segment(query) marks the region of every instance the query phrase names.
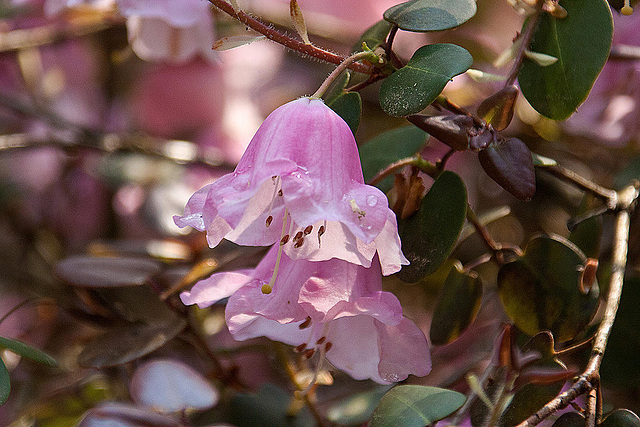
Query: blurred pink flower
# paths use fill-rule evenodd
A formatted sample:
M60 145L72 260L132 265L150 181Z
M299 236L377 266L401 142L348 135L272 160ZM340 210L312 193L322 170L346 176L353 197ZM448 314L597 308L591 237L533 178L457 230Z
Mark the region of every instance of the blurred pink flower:
M180 296L185 304L197 304L201 307L207 307L219 300L230 296L226 310L227 326L236 340L243 340L263 336L295 346L309 356L318 352L336 367L359 379L369 378L380 383L386 383L404 380L410 374L424 377L431 369L430 355L427 341L421 330L411 321L402 315L402 308L397 298L391 293L382 291L381 270L376 257L371 267L367 268L336 259L320 262L293 260L279 252L280 248L276 244L254 270L218 273L196 284L190 292L185 292ZM272 282L273 290L268 294L263 293L263 286Z
M252 140L234 172L226 175L195 193L186 205L184 217L173 217L179 227L190 226L202 231L206 229L209 245L214 247L224 238L242 245L267 246L279 241L284 242L284 251L290 257L318 261L337 258L368 267L377 250L384 275L392 274L408 263L401 251L395 215L388 207L386 196L377 188L365 185L355 140L347 124L320 99L301 98L278 108L266 119Z

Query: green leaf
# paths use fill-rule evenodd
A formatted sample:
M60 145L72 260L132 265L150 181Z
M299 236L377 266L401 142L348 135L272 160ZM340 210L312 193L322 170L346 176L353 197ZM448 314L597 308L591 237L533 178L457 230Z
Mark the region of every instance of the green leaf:
M463 394L450 390L433 387L414 385L402 385L394 388L385 395L374 412L371 421L370 427L393 427L397 426L410 427L421 427L431 424L452 414L462 406L466 399Z
M390 386L380 386L375 389L360 393L350 395L349 397L330 407L327 411L327 419L331 422L342 425L353 425L366 423L372 415L373 412L383 396L389 390Z
M457 339L460 335L474 320L479 310L482 296L482 283L476 275L465 274L455 266L450 271L444 283L434 312L430 330L430 339L433 345L445 345Z
M561 4L568 14L566 18L558 19L546 13L542 15L529 50L546 54L558 58L556 63L543 67L526 58L518 76L519 83L524 96L538 113L555 120L564 120L571 116L579 105L586 99L596 78L607 60L611 46L613 27L611 12L606 0L563 0Z
M506 312L518 328L527 334L532 336L543 330L550 330L558 342L570 340L583 331L595 313L598 302L598 287L594 285L586 295L580 291L580 269L584 264L586 257L574 244L559 236L539 236L529 241L524 255L518 259L505 265L500 269L497 282L501 300Z
M633 412L629 410L625 409L618 409L613 411L604 418L601 424L598 425L601 427L640 427L640 418Z
M0 359L0 405L4 404L7 400L9 396L11 387L10 382L10 378L9 373L2 359Z
M585 420L584 416L578 413L574 412L564 413L560 418L558 418L551 427L583 427L585 424Z
M380 103L383 110L391 116L403 116L419 112L433 102L442 91L447 83L455 76L465 72L472 64L474 58L463 48L453 44L434 44L421 47L415 52L408 64L391 75L382 84L380 90Z
M364 32L356 44L352 48L353 53L362 51L362 44L366 43L369 49L373 50L385 41L393 24L385 20L381 20L370 27Z
M350 80L351 76L350 70L346 70L338 76L330 86L329 88L322 97L327 105L333 103L339 96L343 94L346 87Z
M419 32L423 32L443 30L458 26L465 22L475 15L476 11L476 2L473 0L413 0L392 7L384 12L384 18L393 23L403 30Z
M402 249L410 264L403 267L398 275L401 280L408 282L416 282L425 276L435 271L450 255L454 247L466 218L467 202L467 195L466 188L461 178L453 172L445 171L440 175L422 201L420 210L405 220L400 220L398 226L402 244Z
M599 258L603 223L602 216L597 215L580 222L571 232L568 239L584 252L585 256L596 259ZM581 215L596 207L595 201L592 196L586 195L580 205L575 215Z
M36 362L51 366L57 366L56 360L47 354L24 343L16 340L0 337L0 348L8 349L21 356L32 360Z
M355 135L359 125L362 107L362 103L360 95L358 92L347 92L341 94L329 103L326 104L337 113L349 126L353 134Z
M401 159L415 155L418 152L425 146L429 136L428 134L414 126L403 126L383 133L377 136L368 142L359 147L359 153L365 181L369 181L379 172L389 165ZM393 177L387 177L376 185L383 191L388 191L393 185Z
M551 400L561 391L564 380L557 384L546 385L526 384L517 391L510 403L502 415L499 423L500 427L509 427L518 425L532 414L544 406L547 402Z
M224 420L237 426L246 427L278 426L295 427L311 427L316 425L308 409L304 407L293 416L289 414L288 410L293 398L291 395L279 387L275 385L267 383L259 390L257 394L237 393L231 397L229 417Z

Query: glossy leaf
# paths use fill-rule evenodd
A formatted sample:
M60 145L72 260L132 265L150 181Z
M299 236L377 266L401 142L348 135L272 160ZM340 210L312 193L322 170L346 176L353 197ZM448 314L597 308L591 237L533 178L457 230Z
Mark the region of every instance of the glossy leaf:
M423 32L443 30L456 27L465 22L475 15L476 11L476 2L473 0L413 0L394 6L384 12L384 17L386 20L395 24L400 28L408 31Z
M460 393L442 388L412 385L401 385L394 388L385 395L374 412L370 423L370 427L393 427L397 426L410 427L422 427L433 423L450 415L461 407L465 401L465 396Z
M42 364L50 366L57 366L57 363L55 359L44 352L17 340L0 337L0 348L8 349L21 356Z
M359 153L365 181L369 181L379 172L390 164L407 157L414 155L418 152L426 145L429 135L423 131L413 126L404 126L382 133L359 147ZM393 185L393 177L391 176L379 182L377 186L384 191L388 191Z
M357 52L362 51L362 44L366 43L369 49L373 50L385 41L393 24L385 20L381 20L370 27L364 32L356 44L353 46L352 51Z
M640 427L640 418L633 412L627 409L618 409L613 411L605 417L599 426L602 427Z
M144 356L156 350L178 335L187 323L181 319L176 319L172 322L161 323L152 325L142 324L134 324L111 329L104 334L90 341L79 355L79 362L82 366L98 368L121 365Z
M360 95L358 92L347 92L340 95L327 105L337 113L349 126L354 136L359 126L362 107L362 103Z
M430 330L430 339L433 345L443 345L454 341L474 320L479 310L482 296L482 284L477 275L465 274L454 266L451 270L444 283L434 312Z
M11 388L10 380L10 376L8 371L4 362L0 358L0 405L4 404L7 400L9 396Z
M400 279L407 282L416 282L425 276L435 271L450 255L454 247L466 218L467 202L466 188L461 178L453 172L445 171L440 175L422 201L420 210L407 219L399 221L399 232L402 243L402 250L411 263L403 267L398 274Z
M502 89L482 102L478 108L478 115L488 123L492 125L495 130L500 131L506 128L511 122L514 113L516 100L519 92L517 86L511 85Z
M611 12L606 0L563 0L561 4L568 14L566 18L559 19L545 13L541 18L530 47L531 51L542 53L558 58L557 62L548 66L541 66L529 59L525 59L518 76L518 80L523 94L532 106L541 114L555 120L566 120L587 97L596 78L607 60L611 45L613 28Z
M536 186L535 177L535 173L531 156L531 152L524 142L516 138L509 138L494 144L492 144L478 153L480 163L487 174L501 186L515 197L521 200L530 200L535 193Z
M231 398L231 403L230 418L226 421L236 426L249 427L276 426L299 427L311 427L316 425L312 417L306 407L299 411L293 417L288 413L288 409L292 401L292 396L282 389L272 384L266 384L259 390L257 394L237 393Z
M594 286L585 296L580 290L580 268L586 260L584 254L574 245L565 239L558 236L540 236L533 239L528 243L524 256L501 267L498 276L498 284L500 297L506 312L513 320L516 326L529 335L534 335L543 330L550 330L558 342L570 340L583 331L595 313L598 302L598 287Z
M576 412L570 412L564 414L557 419L551 427L585 427L585 420L584 416Z
M344 400L335 405L330 407L327 411L327 419L332 422L342 425L354 425L366 423L372 415L376 407L385 393L389 390L389 386L381 386L376 389L351 395Z
M154 275L160 272L161 266L159 262L137 258L128 258L120 257L116 258L79 256L71 256L58 263L55 271L57 276L71 285L85 287L115 287L144 285Z
M394 73L383 82L380 89L380 105L385 112L392 116L404 116L417 113L433 102L442 91L447 83L455 76L464 72L471 66L473 60L470 54L462 47L452 44L434 44L424 46L416 51L407 65Z
M474 127L474 122L472 117L465 115L443 115L437 116L415 115L411 115L406 118L416 126L450 147L456 150L461 151L467 150L469 147L470 136Z
M138 405L150 407L157 411L169 413L183 411L190 409L204 410L215 406L219 400L219 394L203 376L192 368L184 363L168 359L158 359L145 363L136 370L131 380L130 391L131 397Z

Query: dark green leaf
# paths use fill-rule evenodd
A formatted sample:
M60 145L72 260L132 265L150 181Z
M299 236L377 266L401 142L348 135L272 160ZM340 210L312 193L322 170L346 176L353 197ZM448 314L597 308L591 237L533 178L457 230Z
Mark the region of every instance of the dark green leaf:
M376 389L351 395L344 400L335 405L331 406L327 411L327 419L332 422L342 425L356 425L364 423L368 421L376 407L385 393L389 390L389 386L381 386Z
M349 126L353 134L355 135L359 125L362 107L362 103L360 95L358 92L347 92L340 95L327 105L335 111Z
M506 312L513 320L516 326L526 333L532 336L543 330L550 330L557 341L561 342L572 339L585 328L595 313L598 301L598 287L594 285L586 295L580 291L580 269L584 264L586 257L576 246L560 236L540 236L533 239L528 243L524 256L502 267L498 275L499 294Z
M135 324L114 328L89 342L79 356L79 362L82 366L98 368L121 365L144 356L156 350L178 335L187 323L183 320L177 318L172 322L165 322L153 325L143 324Z
M463 273L454 266L445 281L434 312L430 330L430 337L432 344L437 345L447 344L455 340L474 320L479 310L482 296L482 283L478 277Z
M555 57L559 60L551 65L543 67L526 58L518 76L519 83L523 94L532 106L541 114L555 120L566 120L587 97L596 78L607 60L611 46L613 27L611 12L606 0L563 0L561 5L568 13L567 18L559 19L545 13L541 18L531 44L530 50Z
M531 153L529 149L524 142L516 138L509 138L490 145L478 153L478 157L481 165L488 175L501 186L515 197L521 200L530 200L535 193L536 186L535 173Z
M408 64L391 75L382 84L380 90L380 105L385 112L392 116L403 116L419 112L433 102L442 91L447 83L455 76L464 72L471 66L473 59L469 53L462 47L452 44L435 44L421 47L414 54Z
M113 258L107 257L73 256L63 260L56 265L55 274L66 282L74 286L91 287L115 287L144 285L154 275L160 272L161 266L160 262L132 257L121 257Z
M382 133L359 147L360 160L361 160L365 181L369 181L379 172L390 164L407 157L414 155L422 149L426 144L429 135L423 131L413 126L404 126ZM388 191L393 185L393 177L387 177L376 185L384 191Z
M282 389L272 384L266 384L261 388L257 394L237 393L231 399L231 413L228 421L234 425L240 427L284 426L289 427L311 427L316 425L308 410L305 408L299 412L293 417L288 414L288 409L293 397Z
M344 91L351 78L351 74L350 70L346 70L339 75L326 92L323 97L324 101L328 105L335 101Z
M394 427L398 426L409 427L422 427L433 423L450 415L460 408L465 403L465 396L457 392L441 388L413 385L401 385L394 388L385 395L374 412L371 421L371 427Z
M588 258L598 259L600 252L600 243L602 232L602 216L598 215L587 219L577 224L569 236L569 240L582 250ZM589 197L585 197L580 207L576 213L578 215L584 214L596 206L593 202L593 198Z
M422 32L444 30L458 26L465 22L475 15L476 11L476 2L473 0L413 0L394 6L386 11L383 16L386 20L396 24L399 28L409 31Z
M616 189L621 189L625 187L630 184L634 180L640 180L640 156L636 157L616 176L614 185Z
M558 418L551 427L585 427L585 418L581 414L574 412L564 413L560 418Z
M640 418L636 414L629 410L625 409L618 409L613 411L604 418L602 422L599 426L604 427L640 427Z
M392 24L385 20L381 20L367 29L360 38L357 43L353 46L352 51L357 52L362 51L362 44L366 43L369 49L374 50L378 46L385 41L390 31Z
M0 359L0 405L4 404L7 400L9 396L11 387L10 382L10 378L9 373L2 359Z
M27 358L36 362L51 366L57 366L57 361L47 354L24 343L16 340L0 337L0 348L8 349L21 356Z
M402 243L402 250L411 263L403 267L399 273L399 278L408 282L417 282L426 275L435 271L450 255L458 238L466 217L467 203L467 196L465 184L458 175L449 171L445 171L438 178L422 201L420 210L408 218L399 222L399 231Z
M517 391L510 403L502 415L499 423L500 427L511 427L517 425L541 408L549 401L555 397L561 390L564 381L557 384L539 386L534 384L526 384Z

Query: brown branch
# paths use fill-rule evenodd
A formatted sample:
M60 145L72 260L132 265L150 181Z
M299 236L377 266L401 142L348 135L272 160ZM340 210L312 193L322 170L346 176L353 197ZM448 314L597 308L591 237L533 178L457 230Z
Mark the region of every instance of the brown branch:
M366 183L370 185L375 185L391 174L407 166L414 166L435 179L440 172L435 165L424 159L419 155L414 156L401 159L389 165L384 169L376 174L372 179Z
M542 15L542 1L537 1L536 12L530 17L526 24L526 27L519 37L520 45L516 54L515 60L504 86L505 88L514 84L525 57L525 53L528 48L537 26L539 20Z
M223 0L209 0L209 2L227 14L236 19L248 27L262 34L269 39L297 52L331 63L336 64L342 63L345 59L344 57L310 44L306 44L290 37L263 23L241 10L235 11L230 4ZM355 71L366 74L374 74L374 66L359 63L353 63L348 67Z
M539 166L538 169L548 173L585 191L589 192L598 197L606 201L609 209L613 209L618 203L618 194L613 190L600 186L570 170L559 165L552 166Z

